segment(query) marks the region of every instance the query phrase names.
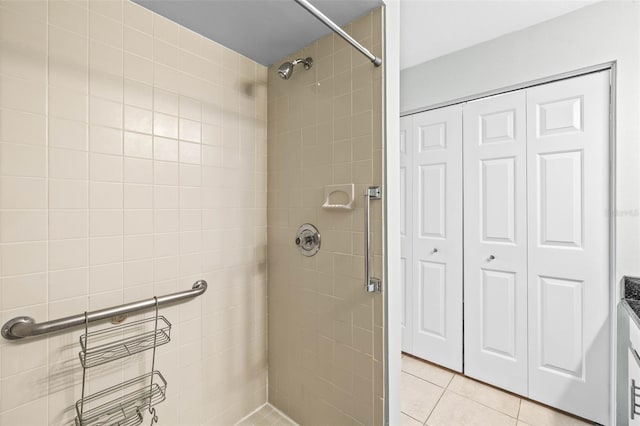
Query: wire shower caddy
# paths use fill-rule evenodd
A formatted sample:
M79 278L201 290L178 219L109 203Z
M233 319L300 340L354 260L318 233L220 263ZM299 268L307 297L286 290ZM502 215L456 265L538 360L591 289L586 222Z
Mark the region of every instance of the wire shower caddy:
M165 400L166 396L167 381L159 371L155 369L156 348L171 341L171 323L158 313L158 298L154 297L155 303L155 317L144 319L91 332L88 331L88 316L85 312L85 332L79 339L81 350L78 355L83 369L82 395L75 405L77 415L75 421L76 426L133 426L141 424L144 420L144 410L148 411L151 417L151 424L158 422L155 406ZM87 396L85 394L88 369L149 350L153 350L150 372L107 388Z

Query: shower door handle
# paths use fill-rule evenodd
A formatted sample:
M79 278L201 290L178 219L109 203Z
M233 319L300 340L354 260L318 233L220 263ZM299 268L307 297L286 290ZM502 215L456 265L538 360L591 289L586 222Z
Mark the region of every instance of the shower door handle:
M370 233L371 229L370 200L381 200L381 190L379 186L371 186L365 190L365 204L364 209L365 221L364 238L365 250L364 254L365 274L365 290L370 293L382 291L382 280L371 276L371 254Z

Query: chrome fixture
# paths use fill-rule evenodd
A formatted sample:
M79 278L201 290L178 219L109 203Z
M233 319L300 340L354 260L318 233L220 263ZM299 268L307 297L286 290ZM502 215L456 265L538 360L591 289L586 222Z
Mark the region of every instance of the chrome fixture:
M382 60L374 55L367 49L354 39L314 6L306 0L295 0L298 4L304 8L319 20L359 51L364 55L377 67L382 64Z
M291 77L294 68L297 64L302 63L306 71L311 68L313 64L313 60L310 56L305 59L301 58L297 59L292 62L286 62L281 65L278 70L278 73L281 78L287 80Z
M301 254L308 257L313 256L319 251L321 243L320 233L314 225L305 222L298 230L296 234L295 243Z
M157 305L163 305L175 302L191 299L204 293L207 289L207 282L203 280L199 280L194 283L191 290L184 291L134 302L90 312L62 318L41 323L36 323L33 318L24 316L14 318L6 322L2 327L1 334L5 339L14 340L53 332L77 326L83 325L88 322L92 322L110 318L119 315L153 308Z
M381 188L378 186L367 187L365 191L365 227L364 231L365 247L365 253L364 257L365 267L365 290L370 293L377 292L382 292L382 280L379 278L372 277L371 272L371 258L370 235L370 200L381 200Z

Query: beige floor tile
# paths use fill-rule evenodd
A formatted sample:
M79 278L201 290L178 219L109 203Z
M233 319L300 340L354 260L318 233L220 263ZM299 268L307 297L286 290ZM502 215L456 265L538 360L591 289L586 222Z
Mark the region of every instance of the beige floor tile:
M444 389L431 383L411 375L403 372L402 374L401 395L401 411L422 422L426 420L433 408L444 391Z
M447 389L461 395L515 418L517 418L520 404L520 398L500 390L460 375L455 375Z
M401 426L421 426L424 424L403 413L401 413Z
M442 387L447 387L454 374L449 371L419 359L409 356L405 356L402 360L402 370L413 375L421 378Z
M527 423L520 421L518 421L517 424L517 426L532 426Z
M522 422L525 422L532 426L575 426L588 425L592 424L567 415L542 405L526 400L522 400L518 419Z
M431 414L427 421L427 426L516 426L516 419L511 417L450 391L446 391Z

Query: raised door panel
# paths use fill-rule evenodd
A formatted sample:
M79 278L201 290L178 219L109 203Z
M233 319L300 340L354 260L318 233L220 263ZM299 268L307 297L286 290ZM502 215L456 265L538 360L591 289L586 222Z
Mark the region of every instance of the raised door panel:
M417 196L418 196L419 233L421 238L446 238L446 164L419 165L419 175Z
M446 140L447 122L442 122L430 123L418 122L416 126L417 143L418 151L421 152L432 150L446 149Z
M515 157L481 160L480 188L481 192L480 202L482 203L481 214L482 240L496 242L514 243L515 233L514 227L516 222L515 213Z
M609 188L609 72L601 72L527 89L528 233L529 273L529 397L602 424L609 423L610 350L609 313Z
M428 334L440 338L446 338L445 327L445 320L446 268L446 264L431 262L421 262L420 267L420 273L418 282L421 306L417 332L421 334Z
M413 255L411 268L413 276L413 319L414 329L412 354L457 371L462 371L462 185L462 106L453 106L413 115L413 142L411 151L413 191L413 240Z
M580 281L545 277L539 277L537 284L537 298L539 302L539 323L540 331L538 344L540 357L539 364L540 368L553 371L560 374L572 376L580 380L584 380L584 368L583 321L584 314L582 296L584 283Z
M583 198L583 187L582 150L542 154L538 155L538 166L539 210L536 215L540 218L539 245L546 245L570 247L578 248L582 246Z
M481 301L480 305L481 315L480 338L482 351L515 360L516 354L515 345L517 332L516 328L515 307L516 284L515 273L483 269L481 281Z
M526 249L527 245L526 224L526 157L525 92L516 92L471 102L464 106L464 288L465 374L478 379L523 395L527 393L526 307L527 299Z
M413 292L412 249L413 209L412 200L413 196L412 191L411 149L413 136L412 131L413 118L409 116L400 118L400 136L399 140L400 158L400 197L401 203L400 207L401 215L400 223L401 255L401 319L402 339L401 346L403 351L412 353L413 343L413 313L412 296Z

